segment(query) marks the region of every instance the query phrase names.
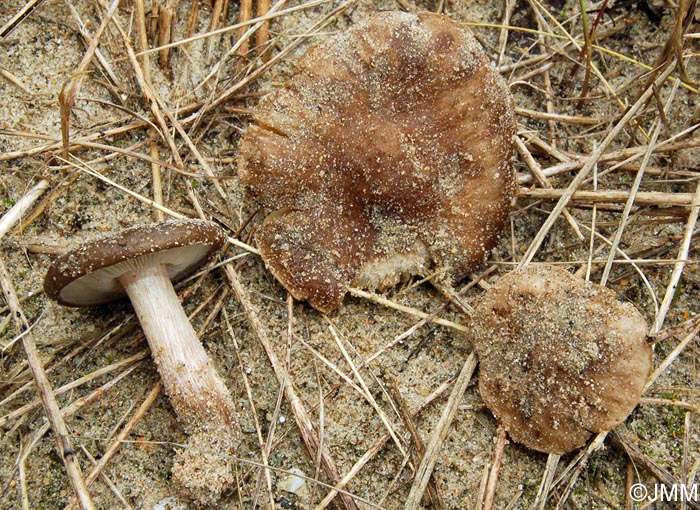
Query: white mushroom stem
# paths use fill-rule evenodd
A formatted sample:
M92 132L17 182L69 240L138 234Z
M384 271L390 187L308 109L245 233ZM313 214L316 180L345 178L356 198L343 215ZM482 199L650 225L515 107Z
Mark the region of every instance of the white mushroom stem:
M156 261L153 257L146 256L132 261L133 269L119 277L119 281L125 288L141 324L166 391L183 427L191 434L187 448L178 454L173 469L173 477L185 488L188 495L201 503L212 503L218 498L222 490L233 481L232 456L237 440L237 423L235 409L230 393L213 367L194 330L182 308L164 265Z

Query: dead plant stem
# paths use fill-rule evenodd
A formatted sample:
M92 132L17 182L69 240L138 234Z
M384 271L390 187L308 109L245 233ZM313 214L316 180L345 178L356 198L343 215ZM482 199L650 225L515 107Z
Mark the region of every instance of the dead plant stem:
M27 361L33 376L37 392L44 408L45 413L53 430L58 449L58 454L64 465L76 496L83 510L94 510L95 506L90 495L73 447L69 432L39 356L33 336L29 328L29 324L23 312L15 291L12 279L1 257L0 259L0 285L15 322L15 327L18 332L23 332L22 343L27 357Z
M577 190L593 168L598 162L602 154L612 142L646 103L647 99L653 94L653 87L664 82L673 70L673 66L669 66L653 84L647 88L637 101L628 110L622 118L594 150L576 176L571 182L547 218L528 248L520 263L520 267L526 266L533 260L544 240L570 200L573 193Z
M433 471L434 466L438 459L441 447L450 430L451 425L467 387L476 368L477 360L473 351L465 362L456 381L448 402L443 410L442 414L430 437L423 460L417 470L414 481L404 506L404 510L414 510L419 507L422 498Z
M233 265L229 264L224 267L227 278L244 310L248 319L264 349L277 378L284 392L285 397L291 409L301 436L310 458L315 459L319 451L320 442L319 437L301 400L298 396L284 367L281 363L268 338L267 333L254 308L247 291L240 281ZM333 460L326 451L321 450L321 465L333 484L337 484L340 478L339 472ZM357 510L358 508L353 498L342 492L339 497L345 510Z

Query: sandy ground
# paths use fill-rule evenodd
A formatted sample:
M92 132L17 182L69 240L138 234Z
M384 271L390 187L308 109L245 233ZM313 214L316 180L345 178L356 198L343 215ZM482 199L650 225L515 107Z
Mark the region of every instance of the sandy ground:
M159 381L129 304L119 303L87 310L64 309L42 295L43 276L55 256L86 239L156 219L153 208L132 195L153 196L151 165L138 155L149 154L150 133L142 121L153 118L117 28L110 24L98 46L117 81L92 64L87 67L70 115L71 137L129 150L129 154L87 146L74 147L69 165L56 142L61 138L59 92L78 70L87 48L78 33L77 16L93 34L105 16L100 2L48 0L0 42L0 215L44 178L49 189L36 204L46 206L39 215L2 237L0 256L7 267L59 403L63 408L89 396L90 402L65 418L80 465L87 475L110 447ZM291 409L259 336L275 351L338 473L346 474L365 454L369 459L346 487L361 508L403 508L414 478L410 433L397 412L396 393L410 410L430 402L412 419L424 442L428 442L447 402L455 378L471 351L469 333L432 323L423 325L399 342L392 341L420 321L418 317L366 298L347 296L341 308L325 317L303 303L294 302L289 317L286 293L256 255L249 254L235 262L235 270L261 326L256 329L221 268L190 286L185 306L210 355L235 397L243 439L235 464L236 484L221 500L217 508L315 508L328 493L329 478L305 449ZM600 18L590 84L581 108L576 108L584 79L583 67L572 73L580 52L567 39L583 45L578 2L523 2L514 7L508 24L518 28L503 35L504 5L486 1L396 2L388 1L328 2L282 14L272 20L270 57L296 46L266 72L240 87L238 82L261 67L262 61L226 56L236 40L236 31L178 46L166 68L151 54L150 71L160 109L178 117L200 157L177 134L173 138L185 170L202 175L204 161L216 179L163 170L164 205L182 215L197 217L199 208L234 234L254 211L237 179L234 161L238 139L259 96L291 75L295 61L312 43L384 9L441 10L458 21L468 23L510 84L518 112L519 133L538 167L547 170L572 162L569 170L550 176L551 187L564 190L643 90L645 66L653 66L672 33L678 10L666 2L620 2ZM623 508L631 503L628 486L642 482L652 493L664 471L667 483L696 483L700 460L697 316L700 279L697 244L692 239L676 291L667 289L684 240L698 228L688 222L690 201L698 185L700 153L697 133L678 134L699 122L697 84L674 82L678 69L612 141L595 171L599 190L629 191L657 122L661 122L659 142L676 136L676 146L652 153L639 191L666 193L632 209L619 246L635 265L616 257L607 285L636 305L651 326L666 295L674 298L655 336L654 366L672 360L645 393L641 404L584 463L579 450L561 457L545 507L554 508L568 489L562 508ZM0 376L0 508L64 509L74 494L37 398L20 339L5 302L0 300L1 371ZM171 480L172 458L188 437L162 392L144 411L89 490L98 508L173 509L195 507L181 498ZM479 509L493 457L497 423L478 395L478 370L464 395L435 464L434 486L449 509ZM585 276L590 258L590 280L599 281L620 221L624 200L604 197L594 211L590 202L574 202L570 222L560 217L533 258L535 262L558 263ZM523 257L557 201L552 196L539 200L520 196L502 241L474 276L485 283L468 287L462 300L475 305L484 289ZM535 502L548 456L508 442L497 481L494 508L529 508ZM383 294L394 303L427 313L447 298L428 283L415 280ZM177 3L172 40L208 32L212 6L203 1L194 25L187 27L193 4L190 0ZM700 79L697 17L687 25L683 41L688 79ZM135 46L137 14L131 1L122 1L115 17ZM469 317L452 304L439 317L468 327ZM159 138L151 155L175 165L172 148ZM528 161L521 153L515 163L523 185L533 187ZM18 5L0 1L0 25L12 18ZM398 438L372 450L388 430L377 408ZM223 25L236 23L239 6L232 1ZM88 163L102 178L74 168L78 160ZM260 218L259 214L240 236L244 242ZM644 508L681 508L675 503L654 503ZM309 477L297 489L294 473ZM266 461L271 468L268 478L258 466ZM343 5L327 23L313 26ZM667 104L663 119L659 114L659 100ZM591 249L590 225L598 232ZM670 195L682 205L668 206ZM227 255L246 253L233 247ZM595 189L589 180L580 189Z

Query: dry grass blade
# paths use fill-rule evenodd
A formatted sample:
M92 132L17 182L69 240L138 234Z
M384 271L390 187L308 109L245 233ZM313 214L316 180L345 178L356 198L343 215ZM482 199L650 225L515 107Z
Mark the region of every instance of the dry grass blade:
M667 487L678 487L683 486L684 480L669 473L666 469L655 462L640 450L636 445L632 444L615 431L612 431L609 435L612 443L626 453L631 459L653 475L656 479ZM685 498L686 507L696 510L700 510L700 502L696 498L691 497Z
M98 48L94 48L94 53L96 60L112 87L112 92L123 88L120 84L121 81L115 72L107 59ZM89 50L91 43L92 37L88 30L79 13L72 3L68 3L72 15L75 20L82 37ZM112 93L120 104L124 105L124 100L123 96L117 93Z
M271 507L274 507L271 471L266 467L269 467L269 452L263 434L251 387L251 385L242 360L238 343L230 322L228 314L225 308L222 311L228 333L232 340L237 357L240 370L248 401L251 407L256 433L261 454L261 463L265 468L260 472L264 475L270 497L270 501Z
M517 150L526 163L532 174L539 183L542 186L546 189L553 189L553 187L530 152L521 138L516 136L515 140ZM583 236L581 233L576 221L568 211L564 208L563 213L565 218L578 238L582 240ZM519 197L523 194L519 192Z
M355 288L350 288L349 293L353 295L382 305L422 319L428 320L435 323L459 331L466 332L469 330L464 326L455 322L436 317L431 317L431 314L426 313L416 309L392 301L377 294L371 293Z
M114 15L119 3L119 0L113 0L104 16L101 24L92 39L81 62L75 72L73 78L64 84L59 95L59 101L61 108L61 126L63 150L63 157L67 158L70 145L70 117L75 98L80 88L82 82L93 59L102 34Z
M402 456L406 457L407 453L401 440L396 433L388 417L375 400L366 382L360 373L356 365L352 360L340 337L338 332L329 319L325 317L332 336L340 350L345 360L350 367L356 380L359 384L362 390L362 394L372 407L379 417L381 421L391 437Z
M643 106L648 98L653 94L653 86L649 86L635 103L631 106L623 117L605 137L588 158L584 165L571 182L562 196L555 206L531 243L519 264L524 267L532 261L547 235L575 192L586 178L610 144L627 125ZM670 76L673 69L669 68L654 82L659 85Z
M62 460L65 467L75 494L83 510L94 510L95 507L89 492L73 448L68 429L64 421L50 383L46 375L31 332L29 328L29 324L22 310L14 289L14 284L2 258L0 258L0 285L14 319L16 330L23 333L22 342L30 369L31 369L38 395L42 403L46 415L54 432L59 456Z
M8 231L14 227L16 223L24 222L25 215L39 197L46 191L49 186L49 182L45 180L41 180L35 185L0 218L0 239L2 239Z
M133 365L112 379L85 396L74 401L60 411L63 417L66 418L75 414L89 405L103 397L109 391L114 388L131 373L135 370L136 365ZM33 435L32 439L26 443L18 454L18 459L16 463L16 468L18 468L26 462L30 454L44 436L48 433L51 428L51 423L44 423ZM8 489L5 486L2 495ZM77 500L74 495L74 501L77 502Z
M481 510L491 510L495 499L495 495L498 482L498 475L502 464L505 447L507 440L507 435L505 429L498 427L496 435L494 450L493 456L484 491L484 495Z
M148 357L148 351L142 351L116 363L101 368L87 375L77 379L56 389L53 395L58 396L73 390L99 377L128 366L138 362ZM28 403L1 417L0 418L0 427L17 418L42 405L41 402L36 402ZM6 400L10 399L18 395L16 391L15 394L9 396Z
M410 435L412 443L410 451L414 465L419 465L425 454L425 446L421 436L414 422L409 408L401 395L399 388L395 381L390 380L387 385L390 393L398 408L403 423ZM445 504L439 490L435 476L431 475L427 490L427 495L426 506L440 510L445 509Z
M335 484L339 481L340 477L338 470L334 462L327 452L320 450L320 438L312 423L302 402L297 395L290 378L277 356L268 339L264 326L260 321L247 293L240 281L233 266L229 264L225 268L226 275L256 334L263 347L294 416L303 441L311 459L315 459L317 455L321 455L321 464L327 476ZM349 510L358 508L353 498L342 492L339 497L344 508Z
M0 76L19 89L27 95L31 94L30 90L27 87L21 80L12 73L0 67Z
M0 29L0 37L4 38L10 35L11 32L16 29L23 20L32 14L32 12L40 6L45 0L29 0L23 7L16 12L14 16L3 25Z
M697 0L680 0L677 9L673 30L671 34L657 58L652 71L646 81L645 87L650 86L659 72L677 63L680 77L685 82L693 84L696 83L687 74L683 52L683 37L688 31L695 15Z
M639 189L651 156L653 148L656 144L662 128L662 121L658 120L655 127L648 145L648 148L631 187L628 199L623 210L618 228L612 241L610 253L601 277L600 285L605 286L611 271L616 251L621 241L630 212L634 204L636 195ZM678 89L678 81L676 80L666 107L669 108Z
M100 473L103 480L115 495L119 501L122 506L127 510L133 510L133 508L126 500L122 495L118 489L115 483L104 473ZM97 465L97 461L90 453L84 445L81 445L81 449L86 457L93 466L93 467Z
M135 13L135 21L137 29L137 42L139 50L142 52L148 49L148 37L145 6L143 0L135 0L134 5ZM163 206L162 180L161 177L161 166L155 162L151 162L153 196L154 202ZM151 70L150 58L149 54L145 53L139 56L141 56L144 79L152 86ZM153 159L157 159L158 155L158 147L156 139L156 130L152 128L148 130L150 140L150 154ZM161 209L155 209L154 214L156 221L163 221L166 217Z
M386 433L371 446L343 477L333 490L313 509L316 510L322 510L326 508L344 486L357 475L368 462L378 454L378 453L391 438L390 434ZM450 388L455 379L451 378L443 383L429 396L418 407L411 410L409 415L413 418L422 410L426 408Z
M443 410L441 417L430 437L423 460L416 472L413 484L404 505L404 510L412 510L418 507L426 489L439 455L443 443L449 431L466 389L476 368L477 362L475 354L472 352L465 362L456 381L447 404Z
M557 454L549 454L548 456L546 465L537 495L531 509L544 510L549 492L556 473L556 469L558 465L561 455Z
M699 128L700 124L694 123L693 125L679 133L662 142L658 143L655 149L655 154L695 148L700 146L700 137L688 138L688 136ZM601 154L598 162L600 165L621 164L620 161L631 162L638 158L643 157L647 149L647 145L641 145L633 148L628 148L606 154ZM570 160L547 168L543 168L542 172L545 176L550 177L564 173L579 170L587 163L588 159L586 156L579 156L574 160ZM533 177L529 175L520 175L517 181L521 184L526 184L532 182Z
M700 211L700 182L696 188L695 194L691 203L691 210L689 214L683 234L683 240L680 246L677 258L678 262L674 266L660 309L656 316L652 330L652 334L657 333L662 329L665 319L675 295L675 291L683 273L685 266L685 261L688 256L690 250L690 246Z
M587 448L581 451L567 467L561 475L559 481L563 480L568 473L571 473L569 480L561 494L555 508L557 510L564 508L575 485L584 469L587 465L588 460L593 453L603 447L604 441L608 434L607 431L596 435L590 442ZM546 502L548 498L548 494L543 492L542 498ZM549 470L546 471L544 476L548 476Z
M650 376L648 381L645 386L644 391L648 391L662 373L664 373L668 368L688 346L696 337L700 331L700 324L699 324L691 330L656 368Z
M129 421L122 429L103 454L98 462L96 463L86 479L87 484L92 484L102 472L106 466L114 457L123 443L136 425L142 418L160 394L162 389L162 384L159 380L153 387ZM70 510L75 505L75 501L71 500L66 506L66 510Z
M573 116L548 112L541 112L527 109L520 107L516 107L515 112L519 115L532 118L571 124L587 125L598 126L606 121L602 119L580 116Z
M75 168L90 175L118 189L131 196L137 200L164 213L173 218L181 219L186 216L166 207L158 204L154 201L139 194L126 187L122 186L91 168L84 163L78 160L79 165ZM243 249L251 253L257 254L260 252L255 248L234 238L228 238L228 242L233 245ZM68 161L64 161L69 165L76 166L76 164Z
M225 16L227 9L223 8L225 4L223 0L214 0L210 19L209 32L215 32L221 24L222 20L222 16ZM214 37L210 37L207 41L207 59L211 60L212 55L217 39ZM250 0L242 0L239 5L239 9L241 13L245 10L250 9L245 4L250 2ZM249 15L245 21L249 20Z

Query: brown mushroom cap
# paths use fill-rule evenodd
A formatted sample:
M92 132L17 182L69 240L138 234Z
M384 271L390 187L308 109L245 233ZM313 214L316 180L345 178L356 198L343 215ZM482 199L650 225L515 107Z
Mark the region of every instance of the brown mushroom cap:
M44 282L44 290L48 296L63 305L81 307L94 306L112 301L123 296L125 292L118 280L140 257L157 257L166 268L171 280L176 281L184 278L201 266L212 252L216 251L224 244L226 237L222 229L215 224L201 220L185 219L129 228L117 234L91 241L65 254L56 260L47 273Z
M620 301L612 290L587 282L558 267L532 265L506 275L487 292L473 314L473 339L480 363L479 389L486 404L514 440L530 448L549 453L565 453L583 445L591 434L609 430L624 420L638 403L652 366L652 350L647 340L646 321L632 304Z
M510 210L516 187L511 162L515 124L509 89L469 31L446 16L429 13L386 12L316 45L300 60L298 73L284 86L265 97L254 111L254 121L241 140L237 171L252 198L271 212L255 236L268 268L296 299L305 300L323 312L338 307L349 285L383 289L395 284L406 275L442 271L448 280L460 278L480 263L495 243Z

